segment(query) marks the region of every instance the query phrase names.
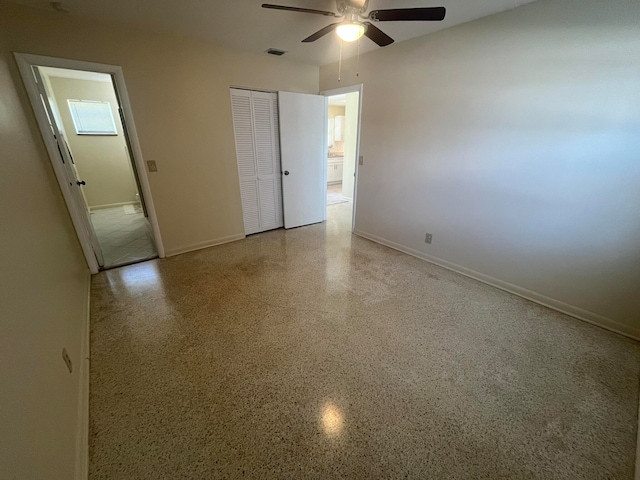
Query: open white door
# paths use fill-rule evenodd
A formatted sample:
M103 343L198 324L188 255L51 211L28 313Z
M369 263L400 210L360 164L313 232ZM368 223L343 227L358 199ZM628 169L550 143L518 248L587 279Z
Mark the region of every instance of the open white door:
M280 136L284 221L284 225L287 229L324 221L326 198L326 180L325 175L327 110L324 96L283 92L278 92L278 97L280 124Z
M76 170L73 165L73 161L66 141L57 124L49 103L48 96L43 80L37 67L33 67L34 74L37 82L37 86L44 109L47 116L51 132L57 144L58 150L66 187L70 193L74 205L69 207L74 209L80 213L83 228L90 239L91 245L99 266L104 266L104 262L102 252L94 229L89 216L90 215L83 195L80 189L84 183L79 180L76 174Z

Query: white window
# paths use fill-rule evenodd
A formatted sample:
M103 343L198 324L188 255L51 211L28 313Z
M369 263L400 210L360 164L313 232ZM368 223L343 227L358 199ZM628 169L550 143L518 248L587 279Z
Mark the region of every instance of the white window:
M68 99L68 104L77 135L117 135L117 130L111 107L109 102L81 100Z

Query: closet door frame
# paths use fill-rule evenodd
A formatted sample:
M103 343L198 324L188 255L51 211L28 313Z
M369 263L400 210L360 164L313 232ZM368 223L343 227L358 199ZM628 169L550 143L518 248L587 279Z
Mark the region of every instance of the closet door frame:
M238 173L243 213L243 223L246 236L284 226L280 150L280 145L277 103L277 93L231 87L230 91ZM259 121L265 118L265 107L268 112L270 131L265 138L266 124ZM266 166L261 160L265 155L272 160ZM246 138L250 130L251 142ZM250 175L241 175L249 171L253 173ZM259 119L257 113L258 107L260 111ZM269 183L273 184L269 192ZM267 216L271 217L271 221L267 221ZM239 99L247 99L246 103ZM268 204L272 201L273 205Z

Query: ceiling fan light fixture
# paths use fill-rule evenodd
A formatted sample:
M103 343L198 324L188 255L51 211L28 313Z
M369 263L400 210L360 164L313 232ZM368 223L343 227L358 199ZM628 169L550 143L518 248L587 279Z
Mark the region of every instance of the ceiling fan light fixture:
M357 40L362 37L366 30L366 26L361 23L357 22L345 22L336 27L336 32L339 38L346 42L353 42Z

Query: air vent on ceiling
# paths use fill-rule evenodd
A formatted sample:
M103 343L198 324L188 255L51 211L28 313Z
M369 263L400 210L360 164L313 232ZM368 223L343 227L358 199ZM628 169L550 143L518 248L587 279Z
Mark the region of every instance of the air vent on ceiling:
M70 13L70 11L69 7L63 4L62 2L58 1L51 1L49 4L53 10L59 13Z
M270 49L266 50L266 53L273 55L280 56L284 55L287 52L282 50L273 48L268 48Z

